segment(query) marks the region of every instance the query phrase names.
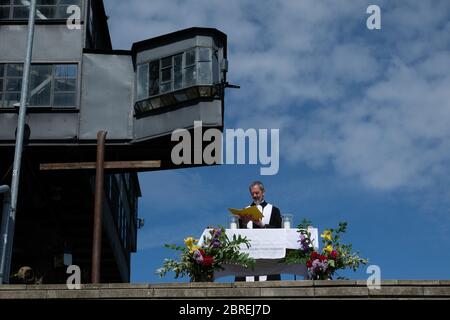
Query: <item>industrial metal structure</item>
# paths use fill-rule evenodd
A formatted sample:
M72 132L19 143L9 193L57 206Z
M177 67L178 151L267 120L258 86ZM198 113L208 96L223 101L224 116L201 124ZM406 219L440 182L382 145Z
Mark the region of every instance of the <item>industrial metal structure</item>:
M173 130L183 128L193 131L194 121L202 121L204 127L222 129L224 112L224 91L227 86L227 38L224 33L212 28L191 28L134 43L130 50L113 50L110 37L103 1L93 0L37 0L36 17L24 132L24 142L17 210L11 266L12 272L25 265L30 265L46 283L63 282L66 277L65 268L69 263L81 266L83 282L90 282L94 255L101 260L101 274L95 282L126 282L130 280L130 253L136 251L136 239L138 223L137 206L140 191L137 172L176 168L170 158L173 144L170 137ZM30 0L0 0L0 185L9 186L12 180L14 152L18 127L19 105L24 67ZM97 243L93 242L94 214L94 197L95 207L102 211L96 219L103 229L103 233L97 230ZM98 132L104 132L104 140L99 171ZM104 179L95 183L95 162L98 176L106 169ZM9 201L9 190L3 188L0 199ZM92 249L99 246L104 249L92 253Z

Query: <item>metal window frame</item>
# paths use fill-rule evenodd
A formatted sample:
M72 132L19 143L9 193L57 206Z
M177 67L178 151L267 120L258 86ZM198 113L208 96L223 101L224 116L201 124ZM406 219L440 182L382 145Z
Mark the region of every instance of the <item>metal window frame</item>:
M51 71L51 75L50 94L50 106L36 106L31 104L31 91L32 93L31 86L31 77L32 76L30 76L29 97L27 98L28 104L29 107L34 108L52 108L53 93L54 77L54 69L52 64L50 63L34 63L36 64L32 64L30 68L30 75L31 75L31 72L33 70L33 66L39 65L43 65L52 66Z
M5 102L6 100L6 94L18 94L19 96L19 98L18 103L20 100L20 96L21 90L9 91L7 89L7 80L10 79L20 79L18 80L22 81L22 74L21 74L17 76L9 76L8 78L7 70L9 65L22 65L23 67L23 63L5 63L4 66L4 78L3 76L4 82L4 92L3 90L4 96L3 98ZM4 108L11 108L11 106L4 106L6 107L1 107ZM23 70L22 68L22 72L23 74Z
M150 96L149 92L150 82L150 64L152 61L145 63L136 66L136 101L142 101L147 100ZM145 89L145 97L140 99L138 89L139 91L139 86L140 82L139 81L140 69L144 67L145 66L147 66L147 85L148 87L146 91Z
M159 90L161 94L161 88L163 85L171 83L171 89L162 93L163 94L169 93L173 91L173 82L174 76L173 71L174 61L173 57L176 55L168 55L170 56L163 57L159 59L160 62L159 67L160 67L159 74ZM163 70L169 69L170 68L172 70L170 71L171 77L170 81L162 81L162 76ZM169 58L170 58L171 62L170 66L167 67L163 67L162 61Z
M14 0L9 0L9 4L5 5L1 5L0 7L3 8L8 8L9 10L8 14L8 18L6 19L0 19L3 20L11 20L12 18L12 5Z
M78 64L74 63L73 64L67 63L55 63L53 64L52 73L53 71L52 78L52 87L51 104L51 108L61 109L66 108L68 109L77 107L77 103L78 83ZM68 77L57 77L56 74L56 66L58 65L66 65L64 66L72 65L76 65L77 67L76 74L74 78ZM75 96L74 106L61 106L55 105L55 93L60 94L74 94ZM57 91L56 88L56 80L62 80L60 79L67 80L75 80L75 90L73 91Z
M184 67L185 52L184 52L173 55L172 56L172 90L169 92L172 92L183 89L184 88L183 83L184 85L184 79L185 75L183 65ZM181 88L175 89L175 57L179 55L182 55L181 64L182 82L181 80L182 85Z
M3 108L3 103L4 97L6 90L5 91L6 82L5 78L6 70L5 65L7 64L0 63L1 66L3 66L3 72L0 73L0 79L2 79L2 85L0 88L0 95L1 93L0 102L0 108Z
M213 73L212 75L213 69L212 63L213 61L213 48L209 47L202 46L198 46L197 49L198 53L196 58L196 68L197 74L196 85L199 86L212 85L209 83L200 83L199 74L200 76L200 65L208 63L210 68L210 72L211 82L213 81ZM209 59L208 61L204 60L200 60L200 49L204 48L202 49L208 49L210 54Z
M81 89L80 84L80 62L36 62L31 65L31 69L36 65L47 65L52 66L52 76L50 94L50 105L46 106L37 106L29 105L30 108L43 108L58 110L61 109L74 110L78 110L80 107L80 93ZM4 76L0 78L4 79L4 86L0 90L4 95L0 101L0 109L10 109L14 106L3 106L7 93L16 93L20 94L20 91L6 91L6 85L7 79L13 78L14 79L18 78L22 79L22 76L7 76L7 69L8 65L23 65L23 63L17 62L10 62L6 63L0 63L0 64L4 65ZM75 98L74 105L70 106L59 106L54 104L55 92L63 94L74 94ZM76 66L76 74L74 78L70 77L56 77L56 65L72 65ZM56 79L71 79L75 80L75 91L56 91Z
M10 0L9 5L3 5L0 7L8 7L9 9L9 18L7 19L0 19L0 21L15 20L25 21L29 18L27 17L21 18L17 18L13 16L14 10L14 8L18 8L23 7L27 8L30 5L16 4L15 5L14 0ZM56 0L56 4L46 5L41 4L36 6L36 10L39 10L40 7L54 7L56 11L54 12L58 12L58 10L62 7L67 7L71 5L78 5L76 4L62 4L61 1L63 0ZM36 15L36 20L42 21L51 20L65 20L68 18L66 17L60 17L43 19ZM84 0L79 0L79 5L81 12L83 12Z
M135 75L135 87L134 91L135 97L135 104L145 103L148 99L153 99L177 92L181 90L187 90L191 88L202 86L210 86L214 85L213 81L214 77L213 72L220 72L213 69L213 55L216 50L218 50L216 46L206 46L198 45L183 50L177 51L169 55L163 56L156 59L147 60L144 62L137 65ZM158 94L150 95L150 64L155 61L159 61L159 90ZM148 81L149 79L148 88L145 97L138 99L139 76L138 69L145 65L148 65ZM183 56L181 69L182 73L182 84L181 88L174 89L175 79L175 57L181 54ZM203 63L209 63L211 75L211 83L199 83L198 75L199 75L200 62ZM162 81L162 71L170 67L162 67L162 60L171 57L171 81ZM186 69L193 67L195 71L196 75L194 83L188 84L186 82ZM200 48L210 49L209 61L200 61ZM187 53L194 50L195 54L195 59L193 63L187 65ZM161 85L167 84L171 82L171 90L163 92L161 92Z

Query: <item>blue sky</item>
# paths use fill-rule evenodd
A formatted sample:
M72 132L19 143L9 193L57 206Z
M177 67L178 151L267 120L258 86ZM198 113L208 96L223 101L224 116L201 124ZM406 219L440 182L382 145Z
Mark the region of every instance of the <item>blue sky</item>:
M153 273L172 252L162 247L164 243L180 243L185 236L199 236L205 226L227 224L227 207L241 207L249 204L248 183L261 179L267 187L266 198L286 213L293 213L296 224L304 217L308 218L321 230L335 226L343 219L350 225L345 239L373 264L380 266L382 279L448 279L450 275L450 251L446 249L450 241L450 125L450 1L284 0L260 1L235 0L223 1L208 0L162 1L133 0L129 1L105 0L114 49L129 49L133 42L194 26L217 28L228 35L230 71L228 80L241 86L241 90L229 90L226 97L225 124L227 128L280 129L280 170L276 176L260 176L260 167L253 165L227 165L140 174L142 194L139 215L146 222L138 237L138 252L132 256L132 282L150 282L173 281L171 277L160 279ZM381 9L381 30L367 30L367 6L377 4ZM349 278L366 279L365 269L343 274Z

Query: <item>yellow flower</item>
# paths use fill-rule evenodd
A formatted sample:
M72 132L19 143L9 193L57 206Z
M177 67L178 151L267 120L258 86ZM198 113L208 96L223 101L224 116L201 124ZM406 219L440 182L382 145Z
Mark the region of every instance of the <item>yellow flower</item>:
M200 249L200 247L196 245L195 244L199 241L191 237L187 237L189 238L184 239L184 242L186 246L189 250L190 254L191 254L196 250Z
M330 230L325 230L321 235L321 237L328 241L331 241L332 239L332 234Z
M333 249L332 245L328 245L323 249L327 252L330 253L334 250Z
M196 245L194 245L190 247L189 250L190 254L193 254L195 250L201 249L200 248L200 247Z
M184 242L187 248L191 249L194 244L194 243L198 242L192 237L187 237L189 238L184 239Z

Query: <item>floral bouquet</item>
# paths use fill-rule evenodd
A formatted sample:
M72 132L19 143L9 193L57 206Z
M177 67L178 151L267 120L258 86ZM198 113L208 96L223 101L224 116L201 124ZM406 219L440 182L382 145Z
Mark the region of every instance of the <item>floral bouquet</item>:
M285 263L297 263L306 264L308 271L309 278L315 280L322 280L333 279L337 270L350 268L356 271L361 264L367 264L369 260L359 257L358 252L352 252L352 244L344 244L340 242L340 235L346 232L347 222L340 222L338 229L327 229L321 234L323 251L317 251L312 244L311 235L307 228L312 224L306 219L298 226L300 249L290 251L286 254Z
M233 235L232 241L227 236L223 227L212 229L210 232L211 238L205 238L202 246L197 245L198 241L191 237L184 239L185 246L167 245L164 246L181 252L181 257L179 262L172 259L165 259L163 266L156 271L161 277L165 276L167 272L171 271L175 272L175 278L185 276L189 276L192 282L214 281L214 270L224 270L223 264L235 264L240 265L246 268L254 266L254 260L249 257L248 253L242 253L238 250L242 244L249 248L250 244L249 240L245 237Z

